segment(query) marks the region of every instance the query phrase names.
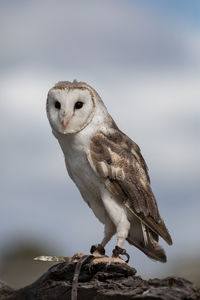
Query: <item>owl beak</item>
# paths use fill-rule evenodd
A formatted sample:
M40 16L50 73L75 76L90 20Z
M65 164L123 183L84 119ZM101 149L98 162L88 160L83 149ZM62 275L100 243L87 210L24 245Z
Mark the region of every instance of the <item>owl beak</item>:
M70 120L71 119L67 120L66 118L63 118L61 122L62 125L64 130L66 130L67 127Z
M67 130L68 125L71 120L73 116L73 113L69 112L70 111L63 110L61 117L61 125L63 129L64 134Z

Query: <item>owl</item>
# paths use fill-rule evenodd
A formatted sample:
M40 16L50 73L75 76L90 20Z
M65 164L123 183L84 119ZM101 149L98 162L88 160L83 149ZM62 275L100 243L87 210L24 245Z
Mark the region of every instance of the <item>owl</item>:
M66 167L69 175L78 188L84 200L92 210L96 217L105 225L104 230L104 237L100 243L92 246L90 252L92 253L96 252L104 255L105 251L104 247L115 233L117 234L117 242L112 255L114 257L121 255L125 255L128 261L130 256L123 247L125 240L142 251L150 258L162 262L166 262L167 258L164 250L158 242L160 236L171 246L172 240L164 222L160 215L155 197L150 186L150 180L146 163L140 151L139 146L120 130L108 112L105 105L96 91L92 87L85 83L74 80L73 82L65 81L59 82L49 90L46 105L47 115L53 134L59 143L64 155Z

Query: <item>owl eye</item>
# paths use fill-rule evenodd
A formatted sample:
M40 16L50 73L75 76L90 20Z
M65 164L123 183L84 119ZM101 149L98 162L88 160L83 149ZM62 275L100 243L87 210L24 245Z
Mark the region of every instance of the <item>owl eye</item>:
M84 103L80 101L77 101L74 106L75 109L81 109Z
M56 101L54 105L56 109L60 109L61 107L61 105L59 101Z

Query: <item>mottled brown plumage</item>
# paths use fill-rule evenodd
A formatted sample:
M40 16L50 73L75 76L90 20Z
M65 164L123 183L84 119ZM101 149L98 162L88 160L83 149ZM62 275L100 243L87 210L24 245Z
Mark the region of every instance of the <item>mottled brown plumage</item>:
M113 132L107 135L102 132L97 133L91 140L91 158L96 170L100 177L106 178L106 185L107 187L119 201L123 202L127 209L146 225L146 230L149 236L158 242L158 234L170 245L172 244L172 240L163 220L160 216L155 198L150 185L150 181L147 166L141 154L140 149L136 143L134 142L118 129L117 130L113 129ZM145 252L144 246L135 244L141 250ZM129 238L126 239L130 242ZM150 256L148 252L146 254Z

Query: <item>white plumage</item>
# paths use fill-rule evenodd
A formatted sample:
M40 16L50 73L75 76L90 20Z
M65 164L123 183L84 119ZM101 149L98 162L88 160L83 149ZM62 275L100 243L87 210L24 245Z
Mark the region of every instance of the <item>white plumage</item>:
M113 252L114 257L120 254L128 255L122 246L125 239L137 247L150 257L159 261L166 262L166 257L164 251L158 243L158 235L162 236L170 245L172 243L171 238L163 221L159 214L155 198L151 190L149 177L146 164L141 154L138 146L119 130L96 91L86 83L74 81L75 82L59 82L49 91L47 101L47 115L54 135L57 139L64 153L66 166L70 176L77 186L83 198L88 204L93 211L95 215L105 226L105 232L103 240L95 249L94 245L92 249L101 252L103 248L115 233L117 233L117 245Z

